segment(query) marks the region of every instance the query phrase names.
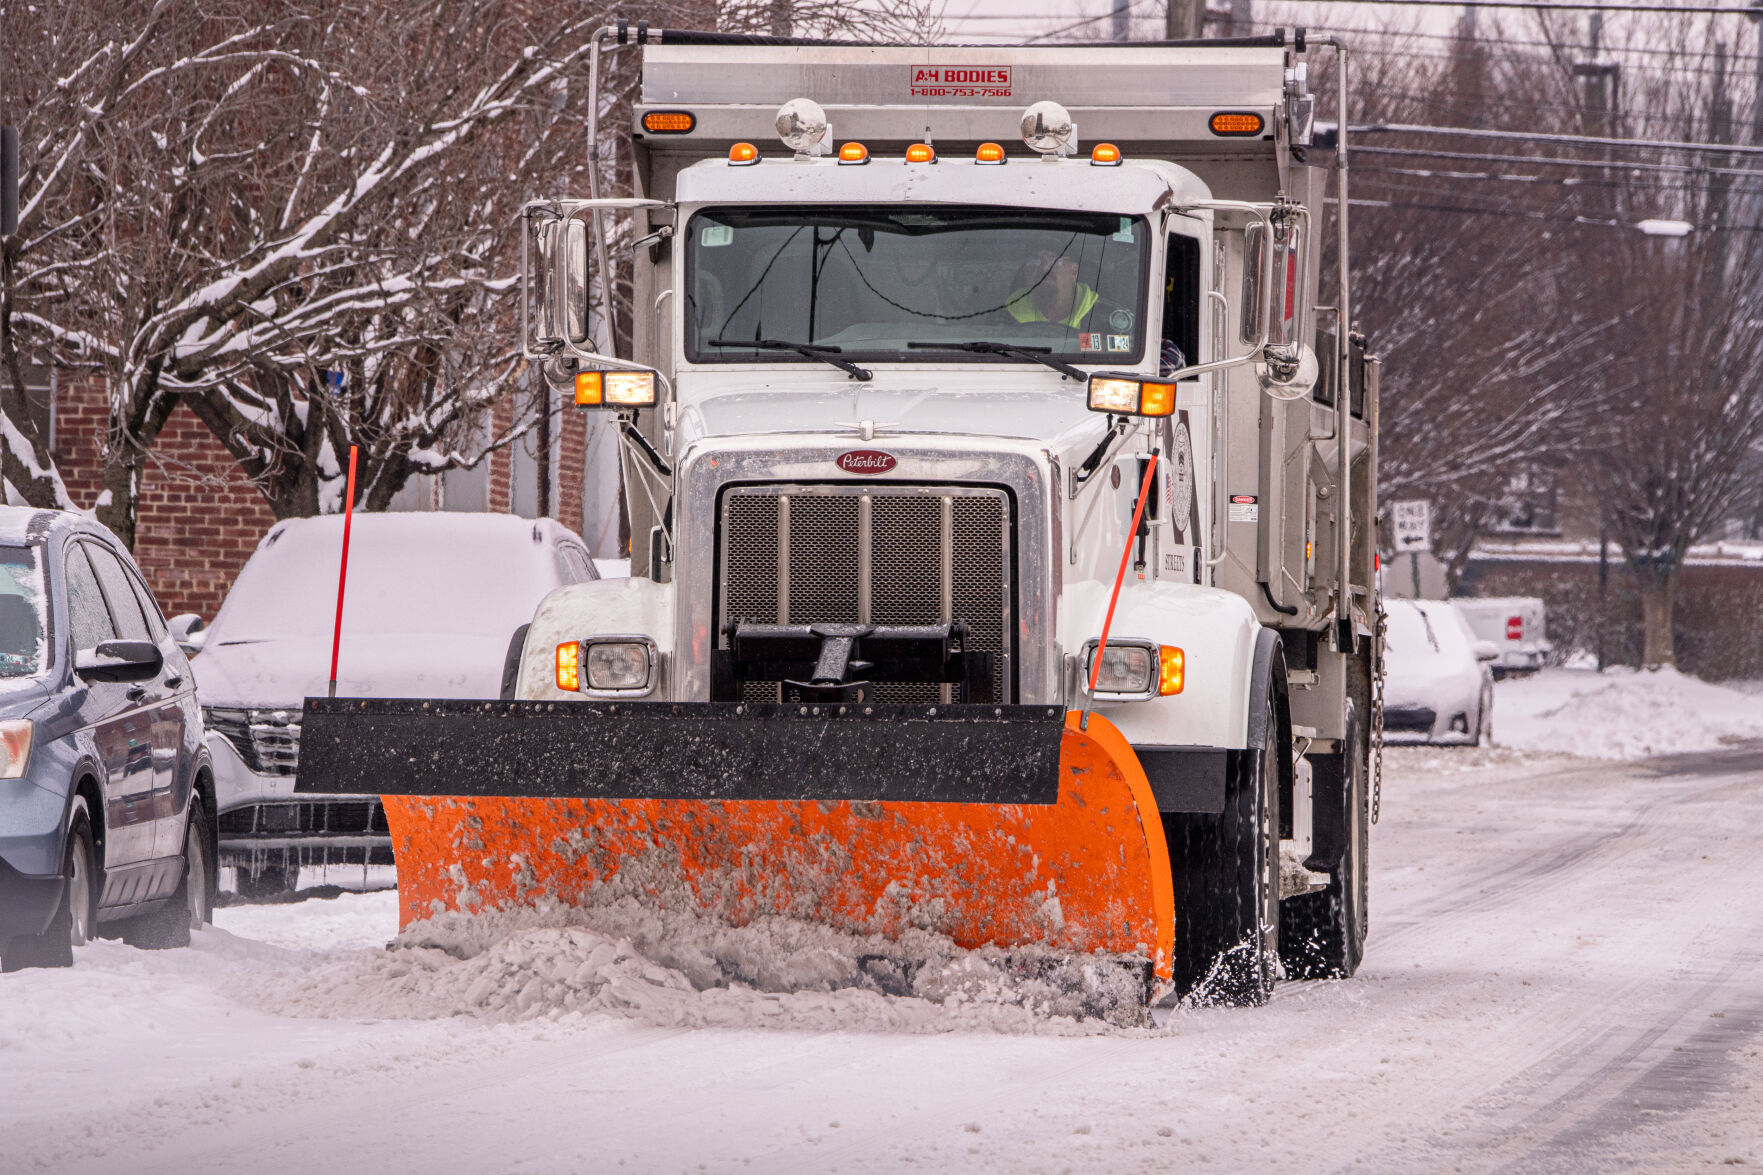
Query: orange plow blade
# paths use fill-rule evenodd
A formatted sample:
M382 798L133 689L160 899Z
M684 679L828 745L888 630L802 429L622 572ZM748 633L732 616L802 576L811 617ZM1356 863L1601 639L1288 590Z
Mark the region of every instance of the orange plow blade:
M1068 713L1059 750L1058 797L1052 805L879 801L611 799L386 796L384 802L396 852L403 924L450 911L468 913L549 902L588 905L608 886L664 908L694 910L740 925L768 914L799 918L851 931L895 936L912 927L938 931L965 948L1034 946L1085 954L1098 952L1144 959L1157 980L1170 979L1174 913L1170 863L1154 798L1132 747L1106 719L1092 714L1085 731Z

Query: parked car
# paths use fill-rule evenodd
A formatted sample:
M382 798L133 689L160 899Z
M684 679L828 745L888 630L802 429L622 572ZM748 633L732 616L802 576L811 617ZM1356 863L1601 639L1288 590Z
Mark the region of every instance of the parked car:
M195 669L215 771L220 863L233 867L241 895L265 896L295 888L302 865L393 864L391 842L379 796L294 797L303 699L327 692L344 519L335 515L282 521L265 534L208 628L195 615L175 618L188 648L199 649ZM509 697L527 624L543 596L557 587L599 577L581 538L556 522L501 514L387 513L354 516L341 635L338 693L350 696Z
M1495 680L1511 674L1528 674L1540 669L1554 648L1546 636L1546 607L1543 599L1532 597L1504 597L1500 598L1462 598L1453 601L1479 639L1492 642L1498 650L1498 656L1490 665Z
M116 934L137 947L164 948L188 945L192 929L211 919L215 875L212 774L189 665L126 548L105 528L77 514L0 506L0 970L72 965L74 948L98 934Z
M1457 607L1444 600L1386 600L1386 678L1384 688L1384 727L1386 740L1481 745L1492 732L1493 682L1489 664L1499 653L1493 643L1477 639Z

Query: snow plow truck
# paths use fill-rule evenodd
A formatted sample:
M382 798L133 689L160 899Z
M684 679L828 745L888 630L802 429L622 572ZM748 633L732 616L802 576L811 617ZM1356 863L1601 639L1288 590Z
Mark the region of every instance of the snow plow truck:
M1347 107L1347 49L1299 31L1238 40L1041 47L872 45L678 31L619 21L593 41L593 119L611 70L641 68L626 144L636 195L605 196L600 127L592 125L587 196L536 200L522 210L522 346L555 390L617 430L633 549L631 577L562 587L542 602L526 634L512 699L308 699L297 791L385 794L406 924L435 914L630 894L740 924L776 913L871 935L933 929L960 945L1097 955L1136 969L1145 996L1261 1004L1279 977L1350 977L1365 948L1380 605L1375 584L1377 365L1350 316L1346 128L1317 124L1313 61ZM629 297L622 322L607 318L612 290Z

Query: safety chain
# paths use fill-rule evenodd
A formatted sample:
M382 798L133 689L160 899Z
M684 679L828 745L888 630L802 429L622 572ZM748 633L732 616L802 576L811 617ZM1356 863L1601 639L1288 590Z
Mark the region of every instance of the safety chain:
M1377 608L1372 649L1373 670L1372 677L1373 763L1373 793L1371 809L1371 822L1374 826L1379 820L1381 804L1381 780L1384 743L1384 691L1385 671L1384 644L1388 617L1379 599Z

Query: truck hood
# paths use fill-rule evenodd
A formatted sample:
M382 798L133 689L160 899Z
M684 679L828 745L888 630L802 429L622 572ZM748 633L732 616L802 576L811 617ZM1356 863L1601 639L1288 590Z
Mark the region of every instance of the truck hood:
M1014 368L998 371L975 364L957 370L877 371L874 382L857 383L828 368L826 380L796 364L780 370L681 374L678 447L711 437L776 433L857 433L856 422L874 421L877 438L910 433L976 435L1053 440L1073 431L1102 431L1104 418L1087 410L1085 388L1038 369Z
M338 697L498 698L509 636L449 633L430 636L362 637L346 638L340 651ZM305 697L323 695L327 692L331 649L328 640L273 639L227 643L206 649L191 661L201 704L212 706L298 709Z

